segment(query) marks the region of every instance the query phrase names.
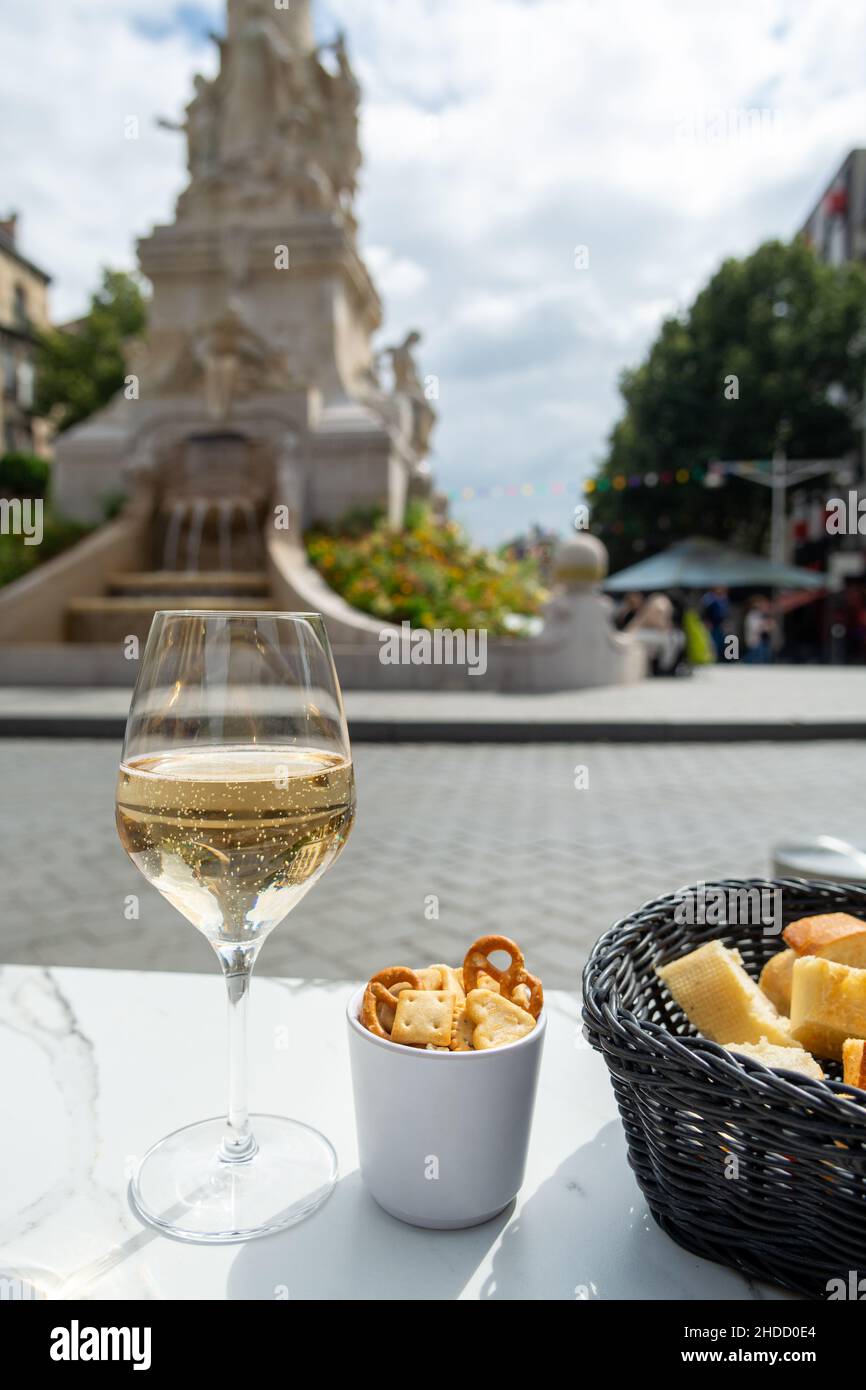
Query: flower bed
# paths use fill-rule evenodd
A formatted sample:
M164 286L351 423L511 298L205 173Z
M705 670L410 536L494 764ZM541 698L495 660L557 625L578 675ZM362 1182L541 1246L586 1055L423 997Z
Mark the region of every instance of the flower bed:
M456 522L439 523L427 508L411 507L404 530L391 529L380 517L349 516L333 526L313 528L306 536L307 556L334 590L352 606L387 622L410 622L415 628L485 629L492 635L514 635L508 621L515 615L537 615L547 596L533 561L510 561L490 551L473 547Z

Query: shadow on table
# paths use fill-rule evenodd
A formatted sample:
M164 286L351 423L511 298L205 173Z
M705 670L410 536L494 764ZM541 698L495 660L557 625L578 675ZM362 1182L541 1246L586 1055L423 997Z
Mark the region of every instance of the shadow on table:
M331 1198L313 1217L276 1236L250 1242L240 1250L229 1272L226 1297L231 1300L319 1299L334 1300L450 1300L458 1298L469 1279L497 1241L513 1210L513 1204L497 1217L484 1225L459 1231L424 1230L407 1225L386 1214L365 1190L358 1169L339 1181Z
M661 1300L728 1300L783 1297L781 1292L752 1284L741 1275L683 1251L655 1225L627 1161L625 1141L620 1122L612 1121L566 1159L524 1204L516 1220L509 1225L493 1258L492 1269L481 1290L481 1299L526 1300L582 1300L605 1299Z

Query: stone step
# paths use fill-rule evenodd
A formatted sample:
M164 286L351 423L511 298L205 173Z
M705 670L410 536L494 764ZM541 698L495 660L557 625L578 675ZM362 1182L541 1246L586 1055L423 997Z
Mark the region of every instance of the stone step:
M174 597L190 595L226 598L234 596L263 597L269 593L269 579L264 571L233 572L229 571L194 572L154 571L153 572L117 573L109 576L107 588L110 596L152 597L159 598L161 604L166 596Z
M136 636L141 643L146 639L155 611L176 609L221 612L270 610L273 606L270 595L228 595L224 597L188 592L179 594L166 593L156 597L121 596L100 598L82 598L69 601L65 611L65 637L67 641L79 643L109 644L116 643L122 645L129 636Z

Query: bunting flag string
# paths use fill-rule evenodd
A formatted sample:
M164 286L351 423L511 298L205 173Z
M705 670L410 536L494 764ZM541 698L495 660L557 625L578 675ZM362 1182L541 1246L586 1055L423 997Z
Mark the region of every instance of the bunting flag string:
M669 470L629 476L622 474L610 478L588 479L582 482L555 482L547 484L530 483L473 487L469 486L450 490L445 494L449 502L460 503L491 499L582 495L588 497L610 491L622 492L644 488L670 487L692 483L705 485L708 470L703 466L688 469ZM719 470L713 467L713 473L718 477Z

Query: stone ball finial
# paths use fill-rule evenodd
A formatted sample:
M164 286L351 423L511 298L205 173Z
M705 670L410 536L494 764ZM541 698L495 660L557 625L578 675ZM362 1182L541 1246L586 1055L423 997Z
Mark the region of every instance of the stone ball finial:
M607 576L609 569L609 559L607 549L601 541L587 532L580 532L561 540L555 549L552 574L553 583L570 589L589 587L601 583Z

